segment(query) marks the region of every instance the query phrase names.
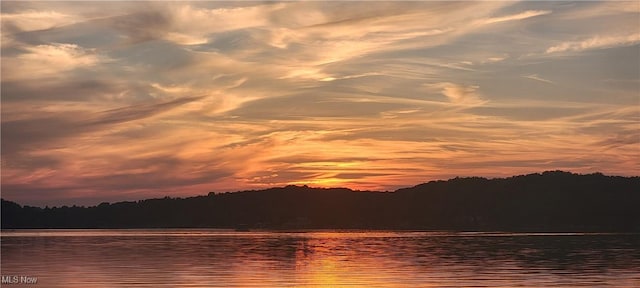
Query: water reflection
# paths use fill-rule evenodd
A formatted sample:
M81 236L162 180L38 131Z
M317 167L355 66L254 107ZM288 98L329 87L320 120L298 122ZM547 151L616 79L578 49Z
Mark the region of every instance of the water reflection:
M256 232L242 233L212 230L29 230L25 231L2 232L2 275L36 275L40 287L298 287L302 286L329 287L354 286L373 287L459 287L463 286L504 287L522 286L529 287L555 286L588 287L607 285L613 287L631 287L640 283L640 234L537 234L398 232Z

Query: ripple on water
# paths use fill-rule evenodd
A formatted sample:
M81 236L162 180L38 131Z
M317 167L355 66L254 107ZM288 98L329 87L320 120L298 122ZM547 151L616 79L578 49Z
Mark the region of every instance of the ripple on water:
M2 231L2 275L36 275L39 286L46 287L321 287L407 287L550 287L632 287L640 282L640 234L532 233L475 233L364 231L242 232L200 229L143 229L139 230L34 230Z

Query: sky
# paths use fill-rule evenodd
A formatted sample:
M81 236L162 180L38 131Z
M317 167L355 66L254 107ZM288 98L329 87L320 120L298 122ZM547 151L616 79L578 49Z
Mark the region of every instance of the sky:
M501 177L553 170L628 176L640 176L640 2L498 1L455 2L411 1L207 2L101 2L1 1L1 196L28 205L83 205L166 196L178 197L291 185L389 191L434 180L468 176Z

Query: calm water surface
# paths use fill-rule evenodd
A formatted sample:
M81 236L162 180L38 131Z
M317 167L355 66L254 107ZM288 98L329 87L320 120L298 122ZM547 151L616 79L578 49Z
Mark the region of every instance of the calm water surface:
M336 232L330 231L294 232L239 232L215 230L164 229L160 230L35 230L1 231L1 275L35 276L38 280L36 285L3 284L3 287L344 287L619 287L640 287L640 234L584 234L580 233L548 234L415 232Z

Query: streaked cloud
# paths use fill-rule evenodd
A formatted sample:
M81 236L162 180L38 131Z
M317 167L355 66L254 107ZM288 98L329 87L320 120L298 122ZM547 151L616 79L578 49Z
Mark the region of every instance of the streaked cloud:
M485 24L490 24L504 22L508 21L521 20L529 18L548 14L552 13L552 11L546 10L529 10L520 13L504 16L494 17L486 19L482 22Z
M630 35L616 36L603 36L605 37L597 36L579 41L572 41L564 42L554 46L550 47L546 50L546 53L551 53L571 51L580 51L594 49L611 48L611 47L636 45L636 44L640 43L640 33L635 33Z
M43 30L75 23L82 20L77 19L77 15L72 15L61 13L54 11L26 11L22 13L2 13L2 25L7 29L22 31L28 31Z
M534 80L551 84L553 84L553 82L547 79L542 78L536 74L530 74L532 75L528 75L522 76L525 78Z

